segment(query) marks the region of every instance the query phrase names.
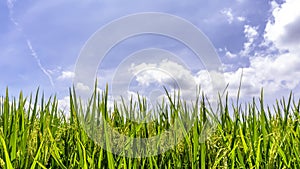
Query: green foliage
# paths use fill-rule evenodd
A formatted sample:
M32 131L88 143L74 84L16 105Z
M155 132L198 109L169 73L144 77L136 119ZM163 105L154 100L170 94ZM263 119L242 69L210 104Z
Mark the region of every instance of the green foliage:
M107 92L100 93L96 91L90 100L87 109L83 109L83 103L78 99L74 90L70 90L70 106L69 115L58 109L58 102L56 97L45 100L44 96L39 97L39 89L35 95L24 98L21 91L18 99L9 97L8 88L4 97L0 97L0 168L128 168L300 168L300 100L295 100L291 92L289 99L278 100L273 107L275 113L271 113L271 108L264 105L262 93L258 103L254 100L242 107L239 103L232 105L231 113L227 95L224 101L219 98L218 110L221 117L216 117L216 112L212 112L204 96L198 98L191 109L186 108L186 103L178 98L170 96L167 92L168 100L157 106L160 112L156 113L156 117L152 116L150 123L138 123L124 119L124 114L128 117L134 113L144 118L147 111L147 103L145 99L139 97L136 104L131 100L127 106L124 101L121 107L116 105L111 112L107 106ZM97 132L103 132L103 139L109 140L112 135L104 130L109 126L126 136L147 138L158 135L172 128L176 118L180 118L177 128L186 135L178 144L169 150L159 155L142 158L130 158L114 154L104 149L91 138L85 131L90 130ZM217 122L212 133L203 133L203 129L208 128L212 122ZM93 124L84 129L82 119ZM112 147L108 140L105 147L110 150L117 147ZM190 130L186 130L188 122L193 122ZM101 123L101 118L105 119L108 123ZM127 153L125 149L123 155ZM100 128L92 128L95 126Z

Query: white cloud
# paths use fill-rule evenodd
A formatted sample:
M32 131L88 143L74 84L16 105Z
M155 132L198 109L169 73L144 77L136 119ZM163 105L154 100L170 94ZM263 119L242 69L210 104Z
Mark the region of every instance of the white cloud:
M299 41L300 37L300 9L299 11L300 1L298 0L286 0L286 2L280 6L276 5L273 5L274 7L272 14L273 14L274 19L270 19L267 24L266 26L265 33L265 39L274 43L277 48L283 50L288 50L296 54L299 54L300 50L300 45Z
M139 65L132 65L131 70L134 74L139 85L146 87L152 83L158 83L165 86L170 89L169 93L177 93L179 88L181 97L184 99L192 101L196 98L196 87L200 86L202 91L203 91L211 102L214 101L216 94L218 94L218 90L224 90L225 86L219 87L224 84L218 79L223 78L223 74L214 72L209 72L205 70L202 70L195 74L190 71L184 66L178 63L168 60L164 60L157 64L148 64L144 63ZM156 91L160 89L154 88L151 92L145 93L148 98L153 101L158 101L165 97L164 91ZM218 82L214 81L217 84L213 84L211 79L217 79ZM175 82L178 86L174 86Z
M191 83L190 83L193 78L190 71L182 65L172 61L166 59L164 60L158 64L148 64L144 63L139 65L132 65L130 69L131 72L136 75L136 79L140 84L141 85L149 85L149 83L157 82L160 84L174 86L174 83L177 83L181 89L187 89L191 87Z
M182 65L172 61L166 59L161 62L162 63L156 64L149 64L143 63L139 65L132 65L130 69L130 70L136 77L136 79L140 85L144 85L148 86L150 83L154 83L157 82L161 84L173 86L176 84L183 90L188 89L196 85L192 85L193 83L193 77L190 71Z
M1 107L4 103L4 98L2 97L0 97L0 105Z
M255 96L259 96L261 88L264 88L265 93L276 96L276 95L285 93L283 91L295 89L296 86L300 84L299 80L300 78L300 67L297 66L300 65L300 60L296 56L288 54L283 54L285 55L262 57L258 56L250 58L250 66L243 69L242 93L243 97L247 98ZM226 80L229 84L229 93L234 94L237 89L239 85L240 77L242 72L242 68L241 68L234 72L227 72L224 74ZM286 59L287 56L290 59Z
M90 90L91 90L89 86L79 82L79 83L76 84L76 89L80 92L90 92Z
M231 24L235 21L242 22L243 22L247 19L245 17L241 16L235 16L233 13L232 9L230 8L225 8L220 11L222 15L223 14L226 18L228 23Z
M258 32L257 31L258 27L253 27L249 25L245 25L244 27L244 31L245 35L248 39L253 39L257 37L258 36Z
M75 74L74 72L70 71L62 71L61 75L56 79L61 80L70 80L74 78Z
M233 22L234 18L233 14L232 13L232 9L230 8L225 8L227 9L223 9L221 12L222 14L226 16L228 23L231 24Z
M243 50L240 53L241 56L248 56L255 46L255 45L254 41L258 38L259 34L257 30L258 30L258 26L256 26L244 25L244 33L247 40L244 44Z
M272 12L277 8L279 7L279 4L274 0L270 2L271 7L270 11Z
M250 53L255 49L256 45L255 41L256 41L259 36L258 29L259 28L258 26L244 25L244 33L246 40L243 45L243 49L238 52L239 53L234 53L230 52L227 48L225 48L221 50L218 51L223 52L225 52L225 56L229 58L236 58L237 56L248 57L249 57Z
M236 58L237 56L237 54L233 53L227 50L229 49L225 48L225 53L226 51L225 55L226 57L231 58Z
M242 16L238 16L240 17L237 17L237 20L241 22L243 22L247 19L246 18Z
M69 114L70 108L70 97L68 96L63 97L62 99L58 99L58 107L59 109L65 111L63 112L67 114L68 112Z
M272 3L272 16L269 20L266 27L264 36L265 40L261 46L267 47L267 49L263 51L256 51L251 56L251 52L255 46L255 41L259 35L257 31L258 27L254 27L249 25L245 25L244 30L247 41L244 45L244 49L240 53L241 55L250 57L249 66L243 69L242 96L246 98L260 95L260 89L264 88L266 95L269 95L269 99L272 99L280 97L284 95L289 91L300 92L300 90L297 88L300 84L300 54L299 39L298 35L300 34L300 12L297 7L300 6L300 1L294 0L287 0L284 4L280 6L276 3ZM241 68L234 72L227 72L224 74L227 82L230 83L229 88L229 94L232 94L234 90L236 91L238 87L242 68ZM282 51L280 52L273 52L277 50ZM289 52L283 52L287 50Z
M300 1L296 0L286 0L286 2L280 6L274 2L272 5L273 12L272 13L272 18L270 18L266 26L264 35L265 39L265 43L269 45L271 49L277 48L280 52L276 57L271 59L272 56L269 57L272 67L268 66L269 69L264 68L264 70L268 70L272 76L276 79L275 81L278 85L278 86L292 90L298 90L299 93L300 91L295 87L300 84L300 46L300 12L298 7L300 6ZM289 52L282 52L287 50Z
M213 87L211 83L211 79L209 74L206 70L202 70L198 72L197 73L194 77L194 78L196 82L196 84L200 85L201 89L206 93L211 93L213 91Z
M271 55L268 53L257 53L251 56L249 67L244 68L244 80L243 87L245 96L259 93L260 87L265 87L270 93L275 92L280 92L284 89L293 89L298 84L299 74L299 43L297 43L299 32L298 33L299 23L299 1L286 0L288 1L280 7L275 1L271 1L274 18L267 23L265 39L275 44L277 48L283 50L288 49L290 53L275 55ZM209 82L210 78L205 71L200 71L197 75L193 75L187 70L183 66L172 63L164 63L164 65L158 64L152 65L154 69L149 69L138 73L138 70L140 70L145 66L151 67L151 65L140 65L141 67L134 70L137 74L137 81L142 85L149 85L150 82L155 81L161 83L171 83L173 79L170 76L169 72L173 74L184 84L182 88L187 89L194 86L189 84L191 78L195 79L197 84L202 82L202 86L206 86L207 89L212 88ZM258 35L258 27L249 25L245 25L244 30L246 41L243 48L240 53L233 53L230 51L225 51L226 56L230 58L234 58L241 55L250 57L250 54L253 50ZM242 22L246 21L246 18L235 13L236 11L230 8L226 8L221 12L226 18L228 23ZM239 69L234 72L226 72L225 75L228 83L230 81L230 90L236 90L239 83L240 74L242 69ZM50 75L60 80L72 78L72 73L68 71L65 71L55 76L48 71L50 70L45 70L44 73L50 73ZM50 6L43 3L37 3L43 7L33 8L39 11L28 10L27 15L32 16L40 11L43 11ZM89 87L81 83L77 87L84 91L90 91ZM12 10L15 0L7 0L8 5ZM161 69L165 68L165 74L164 71L158 71L157 68ZM31 20L27 19L26 23L30 23ZM99 18L98 12L95 18ZM33 49L32 54L36 54ZM32 48L31 44L27 47ZM269 48L273 48L273 46L268 46ZM241 2L244 0L236 0ZM221 17L219 13L217 17ZM11 22L14 22L13 17ZM25 19L31 17L25 17Z
M160 84L162 84L167 81L171 78L167 71L163 70L158 68L156 64L149 64L143 63L139 65L131 65L130 71L136 76L136 79L140 85L150 86L150 83L157 82Z
M20 26L19 25L19 24L15 19L13 16L14 10L13 11L14 5L16 0L7 0L7 5L9 12L9 18L14 25L20 30L22 30Z
M162 86L164 86L168 89L170 93L177 93L178 89L180 89L180 95L183 99L190 100L194 100L196 97L196 86L197 86L194 75L192 73L188 68L174 61L169 60L164 58L160 63L154 64L150 64L144 63L137 65L131 65L130 72L134 75L136 80L138 83L139 93L143 96L147 98L151 103L160 102L165 96L165 92Z
M246 41L242 50L236 54L231 52L226 49L221 50L229 59L237 55L247 57L249 58L249 67L241 68L235 71L228 71L224 73L225 78L227 83L229 83L228 92L230 97L232 98L236 97L242 72L243 70L241 97L243 99L250 99L259 96L261 88L264 88L264 92L267 100L272 102L268 103L274 103L274 99L282 96L286 96L288 92L292 90L296 95L300 93L300 65L300 12L298 8L300 5L300 1L294 0L288 0L281 6L274 2L271 5L272 15L266 25L265 32L263 36L265 40L261 44L257 44L259 35L257 26L245 25L244 30ZM203 72L199 72L197 78L198 80L206 82L202 86L211 91L209 76ZM256 46L268 48L260 52L255 50Z
M170 81L171 76L170 78L167 73L154 69L155 70L147 70L144 72L138 75L136 80L142 85L150 86L148 85L152 82L158 81L161 85L162 84L165 82Z

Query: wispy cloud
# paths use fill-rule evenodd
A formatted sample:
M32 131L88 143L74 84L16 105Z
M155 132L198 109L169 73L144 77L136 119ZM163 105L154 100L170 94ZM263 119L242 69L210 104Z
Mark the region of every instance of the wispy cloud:
M231 24L235 21L243 22L247 19L245 17L241 16L235 16L233 13L232 9L230 8L226 8L220 11L222 15L224 15L226 18L228 23Z
M36 61L38 65L41 70L48 78L52 86L54 86L54 83L52 78L50 74L44 67L41 63L41 62L37 54L31 44L30 40L27 39L27 41L26 39L27 45L31 52L31 54Z
M38 55L37 54L34 49L29 38L28 38L23 34L23 30L19 23L16 20L13 16L14 10L13 10L16 0L7 0L7 5L9 12L9 18L11 21L16 27L19 31L21 31L26 41L27 45L27 46L31 52L31 54L35 60L39 67L42 72L48 77L49 81L50 82L52 87L54 87L54 83L52 78L50 74L44 67L41 63L41 62Z
M9 10L9 18L13 24L17 26L18 30L20 28L19 23L14 19L13 15L14 11L13 10L14 4L16 0L7 0L7 6Z

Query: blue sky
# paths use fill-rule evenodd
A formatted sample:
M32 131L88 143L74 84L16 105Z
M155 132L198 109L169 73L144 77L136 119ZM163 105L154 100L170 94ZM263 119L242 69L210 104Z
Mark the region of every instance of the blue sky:
M192 23L207 36L215 48L223 65L225 79L229 86L228 90L231 96L236 95L241 73L243 68L242 97L247 100L259 95L261 87L265 89L266 99L270 101L288 95L290 90L294 91L295 97L300 98L300 14L299 10L300 0L276 0L272 1L252 0L217 0L205 1L201 0L179 1L170 0L160 1L139 1L135 0L127 1L104 0L98 1L88 0L84 1L66 0L37 1L27 0L2 0L0 4L0 69L0 90L3 95L7 85L12 95L17 95L21 89L27 94L36 90L38 86L48 95L57 94L62 104L66 104L68 89L72 84L77 59L82 48L91 35L99 29L114 20L127 15L143 12L163 12L181 17ZM171 62L162 64L157 63L154 67L165 67L166 72L172 68L183 74L178 79L186 82L187 78L192 78L205 89L210 90L209 78L200 62L196 62L192 52L185 48L185 46L171 39L152 35L144 35L131 38L119 44L110 51L100 65L97 76L100 81L100 89L106 82L110 82L117 65L127 56L138 50L151 47L162 48L178 55L194 71L189 71ZM136 90L140 90L145 85L149 87L149 82L158 81L162 83L167 81L167 77L156 72L149 71L138 76L132 83L137 85ZM138 65L130 69L134 71L138 69ZM134 92L130 87L128 92Z

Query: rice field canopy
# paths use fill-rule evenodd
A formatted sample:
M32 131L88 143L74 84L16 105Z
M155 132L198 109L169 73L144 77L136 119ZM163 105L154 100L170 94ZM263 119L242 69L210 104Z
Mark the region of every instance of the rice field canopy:
M291 93L288 98L280 98L272 105L265 105L262 91L260 97L242 105L238 101L230 102L227 94L224 99L219 99L216 112L212 109L204 94L199 96L191 107L187 108L187 101L174 97L166 91L167 99L156 105L155 113L149 113L147 107L147 100L140 96L138 100L134 101L114 104L113 108L108 109L108 89L102 92L96 91L86 104L76 95L75 89L70 89L70 107L68 115L64 110L60 110L56 96L47 99L38 90L29 96L23 96L21 91L19 96L13 97L9 95L9 89L0 95L0 168L119 168L250 168L300 168L300 100ZM146 141L142 143L122 140L123 135L126 138L148 138L157 137L161 141L157 142ZM108 128L114 129L112 133L107 133ZM136 156L140 153L147 156ZM168 145L175 143L172 147ZM141 121L134 121L141 118Z

